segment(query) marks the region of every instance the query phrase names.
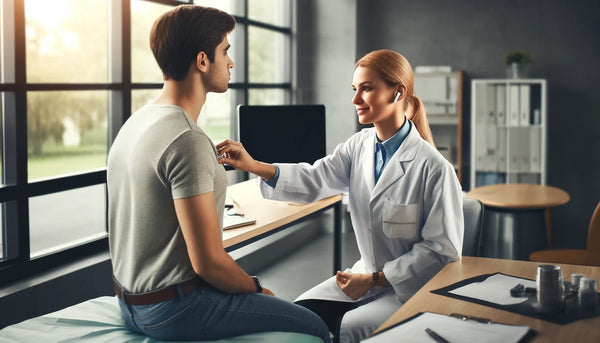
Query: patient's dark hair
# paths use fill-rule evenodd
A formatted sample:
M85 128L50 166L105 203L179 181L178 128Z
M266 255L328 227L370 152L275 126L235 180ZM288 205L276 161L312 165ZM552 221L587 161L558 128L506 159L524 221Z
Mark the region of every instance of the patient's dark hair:
M218 9L193 5L181 5L161 15L155 22L150 33L150 46L157 62L164 75L165 80L170 79L180 81L186 77L191 63L195 61L198 53L205 52L209 61L213 62L216 48L227 34L233 30L235 25L235 19L230 15Z

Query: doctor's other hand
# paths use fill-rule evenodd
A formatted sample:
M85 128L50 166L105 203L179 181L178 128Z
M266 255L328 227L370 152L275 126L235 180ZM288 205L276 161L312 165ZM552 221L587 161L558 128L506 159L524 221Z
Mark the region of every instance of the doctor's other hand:
M359 298L364 295L367 291L371 289L371 282L372 278L371 274L365 274L349 273L338 271L336 275L336 282L338 286L346 295L354 300Z

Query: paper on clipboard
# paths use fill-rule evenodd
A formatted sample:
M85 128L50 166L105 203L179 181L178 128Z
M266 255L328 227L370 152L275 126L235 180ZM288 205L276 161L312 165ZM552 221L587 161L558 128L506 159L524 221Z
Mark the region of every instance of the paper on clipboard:
M251 225L256 223L256 220L252 218L247 217L238 215L228 215L226 212L223 216L223 230L233 229L236 228L244 226Z
M536 288L536 282L531 280L524 279L501 274L495 274L480 282L474 282L448 292L450 293L476 299L501 305L510 305L522 303L529 299L526 297L512 297L510 294L510 289L520 283L527 287Z
M498 323L492 323L486 324L471 320L465 320L440 314L429 312L424 312L410 319L388 329L380 332L362 341L364 343L381 343L394 342L398 341L399 337L410 337L410 341L414 343L429 343L433 342L432 338L424 331L428 328L434 331L449 342L456 343L464 342L467 343L473 342L475 337L477 342L494 343L503 343L518 342L529 332L530 328L526 326L507 325Z

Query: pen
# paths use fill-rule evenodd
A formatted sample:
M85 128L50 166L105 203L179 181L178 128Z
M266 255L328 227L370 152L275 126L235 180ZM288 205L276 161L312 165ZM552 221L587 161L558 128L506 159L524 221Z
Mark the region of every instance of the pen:
M491 323L491 320L486 318L470 316L471 315L466 315L458 313L453 313L449 316L465 320L471 320L487 324Z
M437 342L442 343L449 343L449 341L448 341L432 330L428 328L425 329L425 330L428 334L430 336Z

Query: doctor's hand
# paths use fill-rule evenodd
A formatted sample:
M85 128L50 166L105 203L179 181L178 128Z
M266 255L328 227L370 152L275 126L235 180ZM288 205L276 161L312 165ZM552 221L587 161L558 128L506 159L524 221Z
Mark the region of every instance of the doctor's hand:
M339 288L349 297L355 300L363 296L366 292L372 288L371 284L372 276L371 274L365 274L349 273L338 271L336 275L336 282Z
M263 286L262 291L261 293L266 294L272 296L274 296L274 293L270 290L264 287Z
M221 164L227 164L239 170L251 172L252 167L256 162L245 149L241 143L228 139L224 141L217 144L216 146L218 153L218 162Z
M216 146L219 156L217 161L221 164L227 164L239 170L249 172L259 176L266 180L272 179L276 172L276 167L273 165L260 162L253 159L240 142L238 142L228 139L217 144Z

